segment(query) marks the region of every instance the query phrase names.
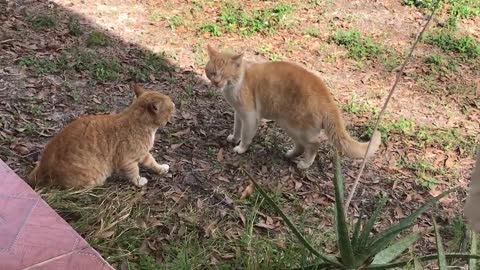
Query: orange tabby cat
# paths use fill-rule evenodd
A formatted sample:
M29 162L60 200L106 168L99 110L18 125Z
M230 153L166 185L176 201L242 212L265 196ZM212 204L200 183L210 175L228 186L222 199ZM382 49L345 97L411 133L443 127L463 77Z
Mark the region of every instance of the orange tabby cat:
M148 182L146 178L139 175L139 163L159 174L164 174L168 172L169 166L165 164L159 165L149 151L153 148L156 130L166 125L174 111L175 106L168 96L154 91L146 91L138 85L131 85L137 98L126 110L118 114L84 116L74 121L67 126L47 144L40 161L29 176L30 182L67 187L88 187L102 185L113 172L121 172L127 176L129 180L137 186L143 186Z
M209 60L205 68L207 76L213 85L222 89L224 96L235 112L233 133L227 137L228 142L241 143L232 150L239 154L244 153L250 145L255 134L258 122L262 118L274 120L282 127L293 140L295 146L285 154L289 158L294 158L304 154L304 158L297 163L299 169L306 169L313 163L320 143L319 134L324 129L330 141L338 151L352 158L363 158L368 144L355 141L346 131L341 114L324 82L317 76L296 64L285 62L270 62L256 63L243 60L243 54L232 54L218 51L208 45ZM380 133L376 131L373 135L373 143L367 156L371 156L379 147L381 140Z

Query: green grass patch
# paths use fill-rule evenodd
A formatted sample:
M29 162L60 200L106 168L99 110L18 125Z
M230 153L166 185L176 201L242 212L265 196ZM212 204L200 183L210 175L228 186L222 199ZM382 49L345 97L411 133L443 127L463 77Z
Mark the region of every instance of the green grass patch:
M91 47L96 46L104 46L108 45L109 41L108 37L103 33L98 31L93 31L95 32L90 33L87 39L87 46Z
M213 36L217 37L222 35L222 32L219 25L216 23L206 22L202 24L199 29L200 32L207 33L211 36Z
M310 27L305 29L304 28L304 33L310 36L315 37L319 37L320 35L320 31L316 28Z
M73 36L79 37L79 36L83 35L83 31L79 24L78 20L71 19L68 24L67 27L68 25L69 34Z
M451 31L441 30L437 30L429 33L423 38L423 42L433 45L437 46L445 51L450 52L454 52L460 54L464 58L476 58L480 56L480 44L472 37L468 36L464 36L456 37Z
M291 4L287 3L281 3L271 8L263 9L257 9L250 12L245 11L240 5L230 3L226 3L220 11L218 23L205 23L200 27L200 31L209 33L213 36L217 36L221 35L222 30L226 32L234 32L245 36L252 35L256 33L273 34L283 26L286 20L286 17L293 12L293 8Z
M160 73L169 73L173 71L173 68L166 60L164 52L155 53L151 52L146 52L140 59L139 63L134 67L130 67L129 73L135 80L140 81L148 81L152 75L154 76Z
M173 17L168 18L168 22L167 26L171 29L173 30L179 26L185 25L185 21L184 18L178 15L171 16Z
M380 45L374 42L370 37L366 37L362 35L359 31L355 30L337 30L331 38L333 42L347 49L348 52L347 57L358 60L367 59L376 59L381 51Z
M55 27L56 23L55 17L51 15L43 14L44 15L39 15L29 18L29 22L30 22L34 29L46 29Z
M425 58L425 63L429 66L430 70L430 73L437 74L446 74L457 71L458 65L458 63L454 60L450 58L445 57L443 54L433 53L431 54Z

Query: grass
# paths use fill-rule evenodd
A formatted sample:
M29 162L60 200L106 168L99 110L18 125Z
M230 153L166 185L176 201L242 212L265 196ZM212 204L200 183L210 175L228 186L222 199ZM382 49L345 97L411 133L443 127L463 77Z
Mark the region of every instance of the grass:
M425 36L423 40L425 43L437 46L447 52L454 52L459 54L464 58L476 58L480 56L480 44L472 37L468 36L464 36L456 37L452 32L444 30L437 30L429 33Z
M199 29L200 32L207 33L213 36L217 37L222 35L222 32L219 25L215 23L207 22L206 22L202 24Z
M79 36L83 35L83 31L80 26L78 21L73 19L71 19L68 24L67 27L68 25L69 34L73 36L79 37Z
M458 65L458 63L454 60L450 58L446 58L443 54L435 53L431 54L425 58L425 63L429 66L430 70L430 73L435 74L440 74L444 75L453 72L457 71Z
M124 77L126 73L138 81L146 81L154 76L171 72L172 68L167 62L163 53L157 53L147 52L137 57L137 63L133 65L124 65L116 58L101 57L97 52L89 50L70 49L53 58L41 57L34 55L25 57L19 60L19 64L32 70L34 74L38 76L46 74L54 74L85 72L94 80L100 82L114 81Z
M310 36L314 37L318 37L320 36L320 32L317 28L309 27L305 29L304 28L304 33Z
M103 33L98 31L92 31L94 32L90 33L88 37L86 42L89 47L101 46L105 46L108 45L109 41L108 37Z
M185 21L183 17L177 15L171 16L173 17L168 18L168 22L167 26L171 29L173 30L174 29L185 24Z
M245 11L242 6L231 3L225 3L219 14L219 19L218 23L207 22L202 25L199 30L202 32L208 33L213 36L220 36L223 31L232 33L234 32L244 36L252 35L257 33L272 34L279 30L285 22L287 15L293 13L293 8L291 4L285 3L281 3L271 8L254 10L250 12Z
M56 26L56 22L55 17L51 15L44 14L42 15L38 15L31 18L29 20L34 29L45 29L52 28Z
M376 59L381 51L380 45L372 41L372 39L368 37L364 37L359 31L355 30L337 30L331 38L333 42L347 49L348 53L347 55L348 57L356 60L369 59L369 60Z

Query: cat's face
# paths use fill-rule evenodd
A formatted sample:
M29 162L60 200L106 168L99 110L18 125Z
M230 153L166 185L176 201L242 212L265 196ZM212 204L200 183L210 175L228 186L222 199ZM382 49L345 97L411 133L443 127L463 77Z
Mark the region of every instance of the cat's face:
M168 96L158 92L154 91L146 91L139 86L134 85L133 88L137 97L136 104L138 104L138 107L142 108L142 113L145 113L144 117L147 122L158 127L162 127L166 125L171 119L175 111L175 105Z
M206 76L215 87L222 89L229 83L235 82L239 79L240 75L243 54L234 55L226 53L219 52L214 49L208 45L207 47L209 56L209 60L205 68Z

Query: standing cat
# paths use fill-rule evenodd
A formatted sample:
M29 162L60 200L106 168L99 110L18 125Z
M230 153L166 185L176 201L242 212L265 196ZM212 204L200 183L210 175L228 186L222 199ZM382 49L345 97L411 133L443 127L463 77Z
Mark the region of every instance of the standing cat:
M121 172L127 176L129 180L139 187L144 185L148 182L146 178L139 176L139 163L159 174L166 174L170 167L166 164L159 165L149 151L153 148L156 130L166 125L175 110L175 106L168 96L154 91L146 91L138 85L131 85L137 98L127 109L118 114L85 116L78 119L69 124L47 144L40 161L28 177L30 182L51 185L56 185L66 187L89 187L103 185L107 178L114 172Z
M296 158L304 153L304 158L297 163L298 168L305 169L311 166L315 158L320 142L319 136L322 129L324 129L330 141L338 151L352 158L363 158L367 148L368 143L360 143L351 138L345 129L344 123L340 112L336 105L332 96L324 83L319 77L300 66L289 62L272 62L256 63L244 61L243 54L232 54L218 51L208 45L209 60L205 68L207 76L214 86L221 88L226 100L235 109L233 134L229 135L227 141L235 143L241 142L233 150L239 154L245 153L255 134L258 122L262 118L274 120L282 127L293 140L295 146L285 154L289 158ZM367 156L371 156L379 147L381 140L380 132L375 132L373 136L373 141Z

